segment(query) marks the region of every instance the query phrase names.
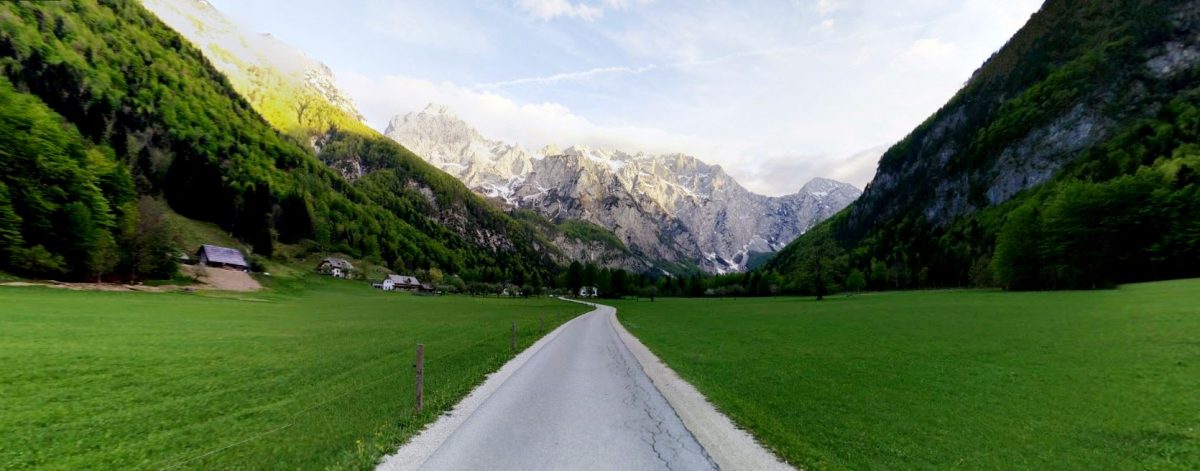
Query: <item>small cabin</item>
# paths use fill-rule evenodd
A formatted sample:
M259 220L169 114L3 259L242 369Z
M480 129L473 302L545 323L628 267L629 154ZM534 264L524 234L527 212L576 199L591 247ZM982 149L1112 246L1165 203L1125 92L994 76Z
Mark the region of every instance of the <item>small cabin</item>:
M319 263L316 269L318 273L339 278L349 278L354 270L353 264L343 258L330 258L326 258Z
M598 297L598 289L594 286L585 286L580 289L579 294L580 297L589 298L594 298Z
M243 271L250 271L250 267L242 253L236 249L206 244L200 247L196 255L196 259L200 265L217 268L222 268Z

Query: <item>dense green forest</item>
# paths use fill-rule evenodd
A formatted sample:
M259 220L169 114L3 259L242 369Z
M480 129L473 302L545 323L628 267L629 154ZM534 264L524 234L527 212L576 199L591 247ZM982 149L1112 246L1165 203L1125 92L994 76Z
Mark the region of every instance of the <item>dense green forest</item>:
M1172 1L1103 0L1095 2L1049 1L1009 43L992 57L945 107L887 152L881 160L876 178L857 203L791 244L763 268L766 272L785 276L788 290L811 293L853 288L890 289L967 286L998 286L1010 289L1068 289L1105 287L1124 282L1200 276L1200 200L1196 176L1200 166L1200 72L1194 62L1177 65L1167 73L1151 69L1147 59L1165 54L1167 43L1195 46L1197 8ZM1035 150L1020 154L1024 140L1072 122L1064 117L1090 116L1101 136L1083 147L1036 158L1063 163L1049 180L1003 200L989 192L990 184L1022 169L1002 162L1005 157L1034 159ZM967 182L966 210L956 213L945 208L953 206L955 195L938 192L958 182ZM1081 139L1066 133L1059 139ZM814 277L820 266L828 272Z
M169 228L157 223L165 201L171 210L190 218L213 222L250 244L257 255L271 256L277 243L300 244L316 250L338 251L398 269L436 267L465 276L497 280L517 274L546 272L555 268L527 236L511 231L515 222L395 143L371 136L331 132L321 158L356 158L382 161L381 170L352 184L333 171L302 144L270 127L194 47L133 1L85 0L74 2L8 2L0 4L0 94L3 101L0 144L0 268L27 275L71 278L161 276L174 270L168 260L158 266L145 260L174 259ZM451 210L464 212L451 223L447 215ZM464 237L481 233L483 240Z

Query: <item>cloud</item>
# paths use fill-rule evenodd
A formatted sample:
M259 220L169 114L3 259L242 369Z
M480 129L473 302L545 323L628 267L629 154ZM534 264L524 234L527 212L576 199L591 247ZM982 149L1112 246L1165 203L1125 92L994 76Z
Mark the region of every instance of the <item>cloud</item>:
M640 5L648 5L654 2L654 0L605 0L604 4L608 7L615 10L624 10L635 4Z
M382 131L393 116L420 110L430 103L446 105L457 115L488 138L521 145L534 151L549 143L562 147L579 144L621 150L633 153L641 151L655 154L682 153L692 155L707 163L720 165L746 188L762 194L779 195L794 193L811 177L824 176L863 187L873 175L876 163L884 148L877 148L844 156L830 155L807 156L781 153L774 154L755 148L755 143L710 139L702 136L679 134L644 126L598 124L577 114L565 105L552 102L522 103L491 91L467 88L447 82L438 82L402 76L390 76L380 80L353 73L343 73L339 80L341 87L357 104L371 126Z
M944 42L936 38L924 38L916 40L908 50L907 55L915 59L923 61L941 61L951 57L959 50L955 44Z
M574 72L561 73L537 77L530 77L510 80L477 85L476 87L487 89L534 84L546 85L569 80L582 80L608 74L630 74L634 75L644 73L658 68L657 64L650 64L636 67L622 66L603 67Z
M599 125L574 113L566 106L555 102L521 103L491 91L462 87L449 82L437 82L398 75L375 79L356 73L344 73L339 78L339 85L355 102L371 127L382 131L392 117L421 109L430 103L446 105L462 119L488 137L536 149L547 144L563 145L584 144L633 151L641 150L658 153L677 152L695 152L712 148L714 144L697 136L679 135L648 127L616 125L612 126Z
M815 3L814 8L820 16L824 17L846 8L849 2L846 0L817 0Z
M589 21L599 18L603 15L603 9L582 3L573 3L567 0L516 0L516 7L544 21L548 21L561 16Z
M890 146L877 146L857 152L845 157L834 159L827 171L817 174L833 179L849 183L863 189L875 176L880 158L888 150Z
M603 0L598 4L589 4L582 2L572 2L568 0L515 0L515 7L543 21L548 21L560 17L574 18L589 21L601 18L606 10L625 10L634 5L649 5L655 0Z
M723 167L744 186L753 191L770 195L781 195L797 192L810 178L819 176L851 184L861 189L874 177L879 159L886 150L887 146L878 146L845 155L807 155L785 154L745 159L745 164Z
M363 21L368 30L397 43L420 47L476 54L493 53L495 49L492 39L481 25L473 21L469 15L427 0L395 2L374 2L365 4L366 15Z
M393 116L423 109L428 102L447 105L485 136L535 149L550 143L561 146L580 144L651 153L685 152L711 164L718 164L750 190L769 195L791 194L812 177L830 177L862 187L872 178L882 151L925 119L957 91L972 71L1011 35L1015 24L1038 6L1038 0L1023 0L1020 8L987 0L923 0L908 10L887 9L888 2L793 0L791 13L799 14L808 28L796 28L797 17L762 4L697 3L694 8L680 9L665 4L648 7L645 15L610 15L589 23L545 21L551 18L580 18L574 9L584 5L605 13L642 5L636 0L566 0L531 12L521 31L496 30L498 56L509 56L493 65L440 73L414 68L356 77L339 68L346 89L373 126L381 130ZM509 49L554 44L565 36L574 50L538 49L537 54L511 54ZM507 43L503 40L526 32L530 35ZM449 81L427 80L428 76L449 77Z
M651 2L640 0L484 0L453 2L442 0L361 0L330 8L323 0L210 0L259 31L268 31L330 65L371 125L382 130L392 116L422 109L429 102L447 105L486 136L535 148L545 144L584 144L655 153L684 152L722 167L748 188L764 194L789 194L813 176L827 176L862 186L872 176L882 147L903 137L958 91L973 71L1036 11L1043 0L912 0L901 8L891 0L831 0Z

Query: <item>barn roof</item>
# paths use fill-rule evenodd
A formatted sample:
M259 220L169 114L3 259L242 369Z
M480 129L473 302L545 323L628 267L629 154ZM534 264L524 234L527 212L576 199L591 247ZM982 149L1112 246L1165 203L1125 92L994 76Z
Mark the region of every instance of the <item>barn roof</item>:
M416 278L411 276L397 275L393 274L389 274L387 278L393 281L393 283L403 285L420 285L420 281Z
M241 252L236 249L205 244L201 246L197 253L198 258L201 253L205 254L208 260L212 262L244 267L249 266Z
M339 268L345 270L354 270L353 265L348 261L344 259L331 257L329 258L325 258L322 262L322 264L328 263L331 267L335 268Z

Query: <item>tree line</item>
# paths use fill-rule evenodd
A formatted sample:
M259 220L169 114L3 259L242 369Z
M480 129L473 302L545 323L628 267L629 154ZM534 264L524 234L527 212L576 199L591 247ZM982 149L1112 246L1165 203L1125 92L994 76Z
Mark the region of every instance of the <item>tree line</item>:
M381 136L358 136L334 130L325 157L376 159L389 163L383 174L351 183L332 170L310 150L307 137L289 136L270 126L201 53L133 0L83 0L75 2L0 2L0 93L4 98L0 200L0 268L29 276L76 279L156 277L172 272L169 264L151 268L145 261L178 254L171 235L151 222L164 219L144 214L165 211L213 223L249 244L257 256L272 257L277 244L299 244L316 251L339 252L390 267L443 269L486 280L550 273L553 267L515 227L515 223L458 184L446 181L417 157ZM468 239L471 234L486 234L486 241ZM145 232L133 238L129 227ZM421 188L434 192L432 202ZM451 210L457 218L447 224Z

